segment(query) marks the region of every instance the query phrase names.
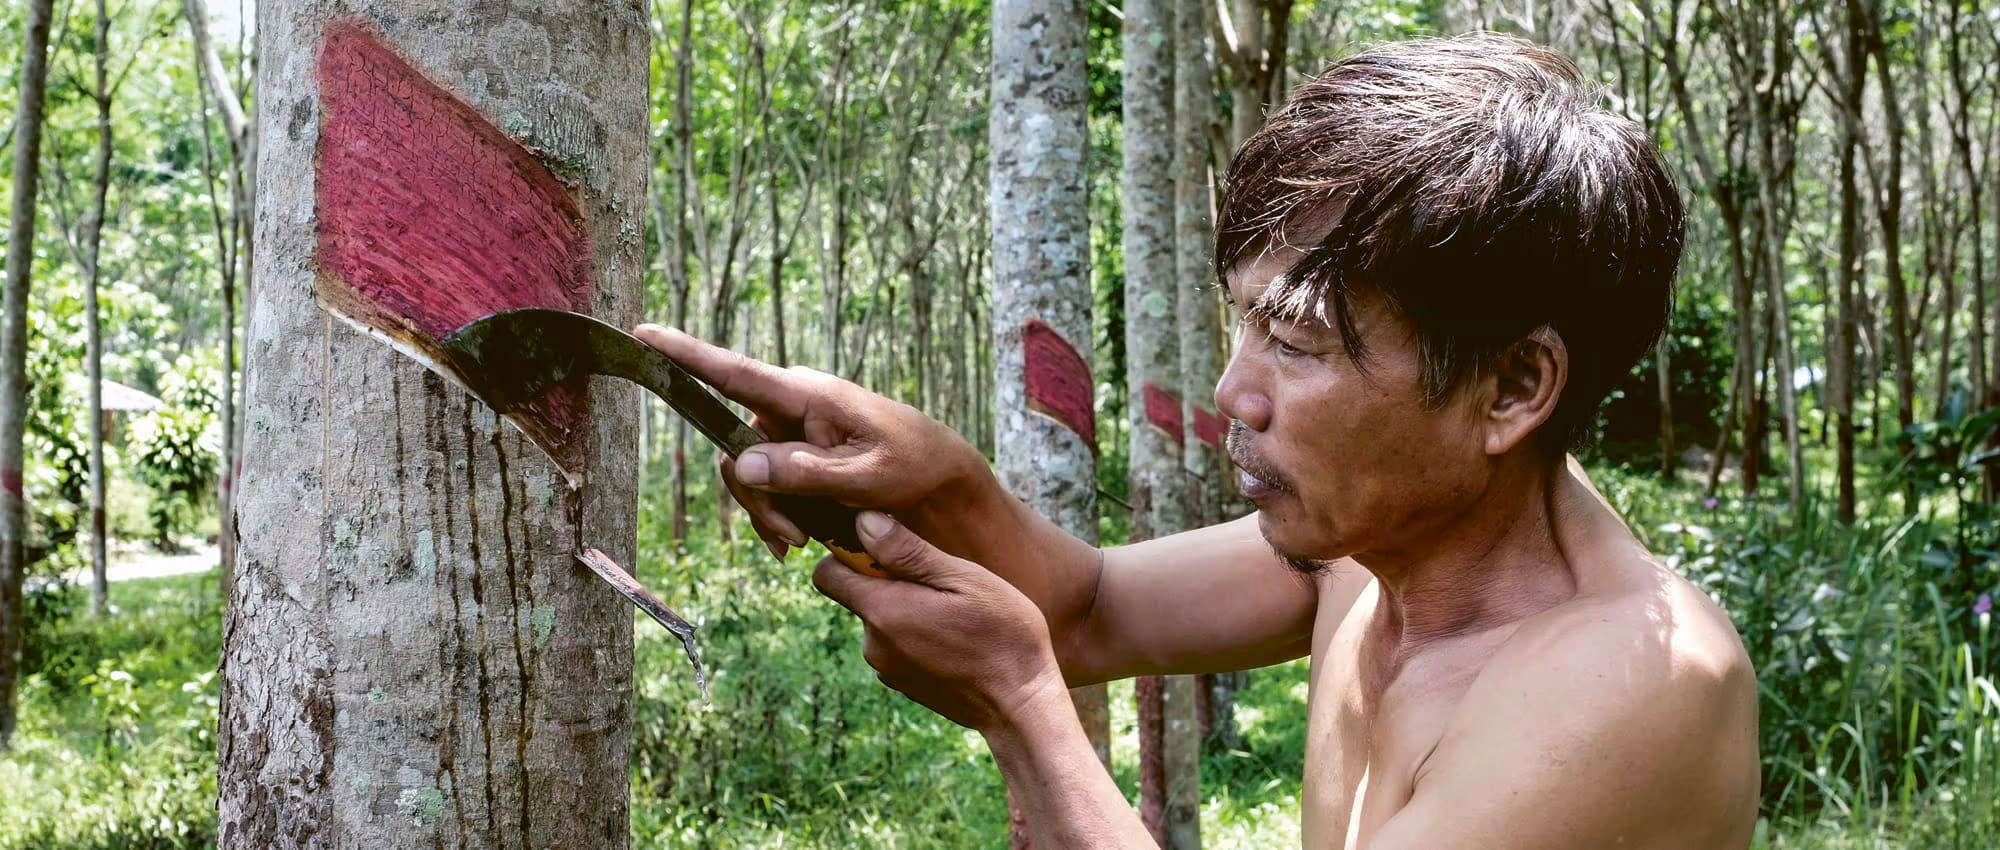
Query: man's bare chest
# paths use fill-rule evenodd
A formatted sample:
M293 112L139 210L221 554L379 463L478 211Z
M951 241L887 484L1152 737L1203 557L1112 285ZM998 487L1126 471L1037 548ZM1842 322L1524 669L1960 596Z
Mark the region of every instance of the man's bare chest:
M1358 848L1411 799L1426 762L1452 724L1463 696L1504 635L1495 635L1407 660L1392 669L1382 634L1375 627L1375 590L1369 590L1343 618L1316 626L1312 660L1305 762L1302 789L1302 838L1306 848Z

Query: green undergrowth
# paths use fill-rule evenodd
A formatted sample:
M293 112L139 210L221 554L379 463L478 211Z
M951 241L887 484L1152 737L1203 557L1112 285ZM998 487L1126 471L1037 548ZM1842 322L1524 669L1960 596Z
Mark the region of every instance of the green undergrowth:
M85 612L86 590L66 586L30 595L26 675L20 693L20 720L12 751L0 756L0 848L75 850L208 847L214 845L215 745L221 607L215 572L112 583L109 598L115 616L95 620Z
M1811 504L1804 522L1791 522L1779 504L1724 495L1711 508L1693 485L1663 485L1649 475L1600 469L1595 480L1655 551L1714 595L1736 620L1760 672L1764 793L1759 848L1992 848L2000 844L2000 702L1991 673L2000 644L1975 602L1996 588L1991 522L1957 515L1948 499L1914 515L1869 515L1848 530L1829 521L1830 506ZM806 554L778 564L746 537L729 543L704 533L678 552L668 541L662 487L647 487L638 568L646 584L699 625L712 696L704 703L674 640L647 621L638 621L631 830L633 847L1003 847L1004 792L981 740L883 688L860 658L857 623L811 589ZM220 605L211 573L113 584L114 618L89 619L77 589L33 595L29 666L15 751L0 758L0 848L193 848L213 845L215 725ZM1297 662L1254 672L1238 703L1243 749L1208 752L1203 763L1203 834L1209 847L1296 846L1305 720L1306 666ZM1129 682L1113 685L1114 773L1129 796L1134 792L1136 758ZM697 514L694 528L714 529L712 518ZM713 497L699 492L695 504L712 511Z

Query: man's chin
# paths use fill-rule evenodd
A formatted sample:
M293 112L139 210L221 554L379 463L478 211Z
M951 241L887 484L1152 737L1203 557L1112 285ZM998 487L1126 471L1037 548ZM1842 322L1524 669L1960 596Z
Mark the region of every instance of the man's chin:
M1311 553L1307 547L1299 546L1285 539L1285 529L1276 523L1268 512L1260 512L1260 532L1275 554L1294 571L1303 576L1313 577L1326 573L1338 556L1328 557Z

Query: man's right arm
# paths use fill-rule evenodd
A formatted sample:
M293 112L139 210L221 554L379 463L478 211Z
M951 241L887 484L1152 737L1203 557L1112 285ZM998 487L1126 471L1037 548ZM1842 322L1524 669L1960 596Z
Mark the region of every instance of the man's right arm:
M1043 611L1064 676L1071 686L1150 673L1216 672L1257 667L1298 657L1308 651L1317 597L1316 586L1284 565L1262 540L1253 517L1133 545L1100 550L1068 534L1002 489L982 456L957 433L911 408L824 373L779 368L657 326L642 326L636 333L721 392L757 412L757 427L774 439L723 465L723 479L748 512L759 535L776 546L805 544L796 526L772 505L771 493L801 494L889 512L946 553L977 563L1008 580Z
M1000 488L981 463L978 476L951 489L952 495L927 500L905 520L935 546L999 574L1037 603L1046 617L1058 659L1071 686L1151 674L1190 674L1252 669L1296 658L1308 653L1320 585L1286 566L1263 540L1254 514L1234 521L1130 545L1098 549L1078 540Z

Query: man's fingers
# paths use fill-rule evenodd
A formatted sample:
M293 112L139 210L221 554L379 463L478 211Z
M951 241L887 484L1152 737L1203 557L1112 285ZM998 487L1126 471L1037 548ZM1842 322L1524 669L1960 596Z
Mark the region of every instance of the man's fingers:
M795 420L803 417L809 399L815 390L802 375L748 357L742 354L706 343L678 330L654 324L643 324L634 329L634 336L660 351L724 395L747 406Z
M743 484L736 476L736 461L724 456L720 462L721 477L731 495L748 513L760 536L768 542L775 542L790 546L805 547L809 539L796 524L773 504L769 493Z
M873 577L860 573L833 557L829 556L820 560L813 573L813 584L819 592L866 620L869 599L889 580Z
M939 589L949 589L940 582L966 563L939 550L907 528L884 514L876 511L861 511L856 520L857 531L870 556L874 558L878 567L891 578L921 583Z
M881 489L882 482L863 474L864 470L857 467L858 448L845 444L829 449L805 442L762 443L744 452L734 461L734 477L752 488L779 493L829 497L839 499L863 498Z

